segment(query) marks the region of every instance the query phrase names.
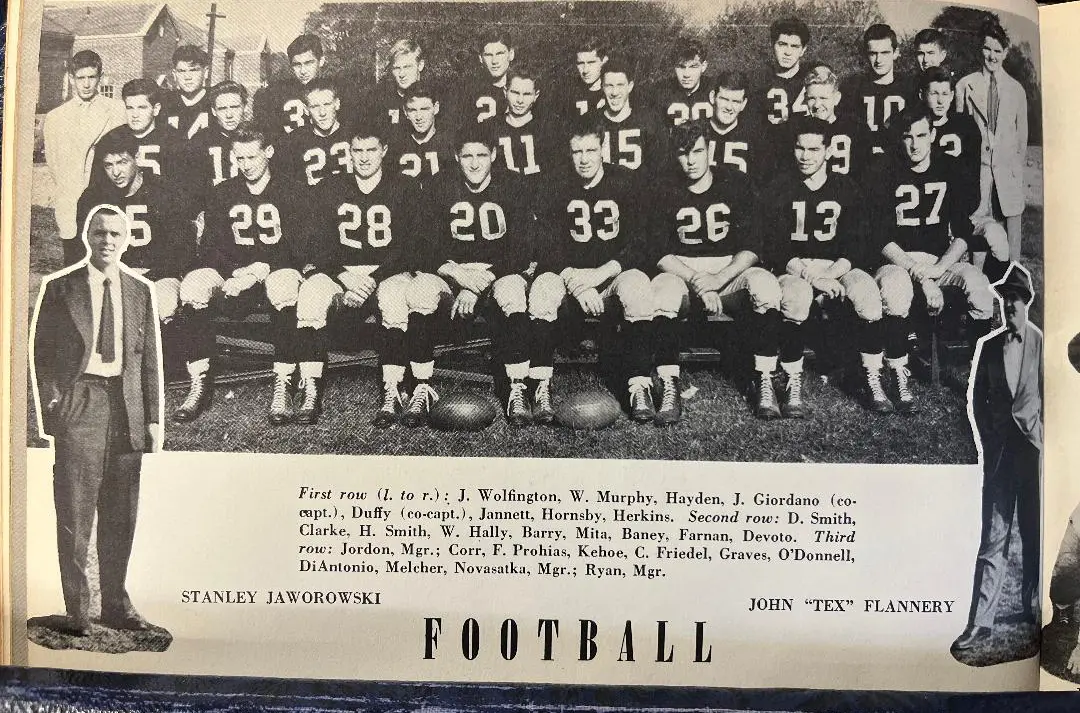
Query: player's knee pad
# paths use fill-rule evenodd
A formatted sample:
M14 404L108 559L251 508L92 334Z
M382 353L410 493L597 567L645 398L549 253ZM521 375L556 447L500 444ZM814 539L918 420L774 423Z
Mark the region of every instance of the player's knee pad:
M615 293L623 308L623 314L626 321L632 322L652 319L656 313L655 301L651 281L645 273L636 269L623 271L617 278L614 287Z
M308 278L300 285L296 302L297 312L297 327L302 328L323 329L326 325L329 312L335 296L343 292L343 288L327 275L320 273Z
M179 308L180 300L180 280L177 278L163 278L156 281L154 285L159 320L164 321L173 317Z
M896 265L885 265L878 270L875 277L881 296L883 316L908 317L914 294L914 288L909 275L906 270Z
M1008 235L1006 228L1003 224L995 220L990 220L982 227L982 234L986 242L993 257L1003 262L1008 262L1010 258L1010 249Z
M814 295L813 288L806 280L792 275L785 274L778 278L781 292L780 305L780 312L784 319L798 323L805 322L808 318Z
M450 297L451 293L449 286L440 276L429 273L417 273L406 290L406 299L410 313L416 313L424 315L434 314L438 309L442 301Z
M652 279L651 284L653 292L657 316L676 319L682 311L683 306L689 295L689 289L682 277L669 273L661 273Z
M274 309L280 310L290 307L296 306L300 287L304 279L296 269L285 268L272 271L265 280L265 288L267 297Z
M556 320L559 308L566 295L565 283L560 275L546 271L535 278L529 291L528 302L529 315L533 318L551 322Z
M180 285L180 299L183 304L192 306L197 309L206 308L214 294L220 289L224 282L224 278L213 268L198 268L186 274Z
M853 269L841 278L841 283L844 287L847 299L851 304L858 318L865 321L874 322L882 318L883 312L881 292L873 278L863 271L858 269Z
M379 283L376 292L376 299L382 325L388 329L399 329L403 330L407 329L409 310L407 295L408 287L413 278L408 273L399 273L388 278Z
M518 274L504 276L496 280L492 286L492 296L504 315L509 315L527 312L528 307L527 298L527 284L525 278Z
M751 267L746 270L741 277L750 300L752 310L762 315L770 310L779 310L781 306L782 294L781 286L777 278L765 269L757 267Z

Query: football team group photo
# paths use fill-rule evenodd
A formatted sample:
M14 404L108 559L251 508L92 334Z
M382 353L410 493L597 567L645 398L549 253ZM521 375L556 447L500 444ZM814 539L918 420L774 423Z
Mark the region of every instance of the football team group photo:
M977 343L1004 323L994 288L1017 262L1034 278L1032 319L1041 325L1042 249L1041 132L1035 28L1018 18L970 8L891 2L824 3L771 0L747 3L506 3L330 3L253 18L234 3L55 3L43 14L30 249L32 304L43 277L88 261L87 224L104 207L125 219L118 250L123 266L153 287L165 380L164 449L254 452L637 458L751 461L976 463L967 411L968 380Z

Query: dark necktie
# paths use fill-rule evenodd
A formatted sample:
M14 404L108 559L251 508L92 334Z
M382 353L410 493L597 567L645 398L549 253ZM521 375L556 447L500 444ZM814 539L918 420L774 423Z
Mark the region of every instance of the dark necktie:
M107 276L103 282L103 296L97 348L103 363L112 363L115 359L114 334L115 322L111 293L111 280Z
M991 72L988 96L988 129L991 134L996 133L1000 103L996 73Z

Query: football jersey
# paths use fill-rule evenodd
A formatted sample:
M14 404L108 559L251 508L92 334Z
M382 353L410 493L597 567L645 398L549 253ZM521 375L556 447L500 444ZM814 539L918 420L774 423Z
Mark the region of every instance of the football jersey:
M935 124L936 133L935 144L937 150L956 159L959 170L968 180L978 182L980 174L982 141L982 136L974 120L968 114L960 114L950 111L943 124Z
M758 125L744 112L731 127L723 127L727 131L720 131L715 121L709 122L709 129L706 140L708 145L710 165L714 167L726 165L733 167L756 182L762 176L767 175L772 169L775 151L779 150L777 142L771 141Z
M182 162L186 143L174 129L167 125L157 122L153 129L140 137L134 137L138 148L136 162L145 173L150 173L166 181L171 181L177 172L183 169ZM134 133L126 124L109 131L102 140L107 140L115 136L130 136ZM94 179L101 178L107 180L102 172L95 171Z
M199 132L210 128L211 120L208 92L203 91L197 101L189 104L178 91L164 93L159 119L176 131L183 140L193 139Z
M538 184L541 175L550 175L556 166L566 167L570 155L568 142L556 142L550 123L535 116L527 123L518 127L511 125L504 116L495 126L499 162L503 167L525 179L528 185Z
M646 108L633 107L629 115L620 121L613 121L606 112L600 112L601 122L605 132L602 141L603 157L605 164L615 164L632 171L653 175L667 165L668 156L665 150L666 142L666 130L661 120Z
M777 273L783 273L789 260L793 258L831 260L847 258L855 268L866 263L865 201L856 181L847 175L838 175L829 170L824 183L815 190L807 186L803 176L796 171L784 172L776 177L761 194L759 204L763 223L764 261Z
M883 142L887 140L884 131L890 118L904 110L913 95L913 85L909 79L895 74L891 84L878 84L865 74L861 74L844 81L841 91L842 98L838 112L846 113L854 118L869 131L871 141L870 152L873 156L887 153Z
M178 180L182 182L185 189L195 200L204 202L212 189L224 181L237 176L239 172L232 153L232 136L216 126L209 130L201 132L192 140L188 142L186 149L185 170Z
M484 76L465 82L460 95L457 114L457 120L463 125L467 123L483 123L487 121L497 119L505 113L507 104L504 89L491 83L489 75L485 72Z
M668 254L683 257L714 257L733 256L742 251L749 251L760 257L760 234L756 227L754 198L746 180L735 168L722 165L713 171L713 183L705 192L698 194L683 186L671 189L662 205L661 228L653 252L657 261Z
M558 97L545 98L544 102L551 106L558 106L558 114L563 122L569 122L575 118L599 111L606 107L606 99L601 87L591 89L581 81L576 72L573 77L568 77L560 84Z
M374 120L385 121L394 126L405 123L403 104L403 98L392 78L380 82L364 96L362 103L363 109L367 115Z
M124 210L130 227L130 237L123 255L123 263L129 267L148 271L144 275L147 279L156 280L169 277L180 278L188 271L195 261L196 248L194 219L197 209L189 199L174 188L165 186L160 179L144 171L142 182L138 189L131 195L113 185L91 186L84 191L77 205L78 225L83 225L95 206L110 204Z
M360 190L355 176L342 174L329 177L320 184L316 200L311 233L319 239L313 240L297 251L297 262L314 265L320 272L336 277L348 266L379 266L370 276L377 280L408 270L407 259L415 262L419 248L414 242L419 238L415 218L421 199L417 184L392 172L384 171L377 186L367 195Z
M686 122L713 118L713 107L709 97L711 85L707 77L703 76L697 88L692 93L682 88L676 80L670 79L661 82L654 92L654 102L656 113L663 118L668 126L675 126Z
M760 115L761 120L770 125L778 125L786 123L793 115L808 115L809 109L805 102L805 78L807 71L806 66L801 66L793 77L781 77L772 70L762 71L759 75L753 89L749 94L748 110L756 110Z
M328 176L351 172L350 146L347 129L340 125L336 129L326 136L318 134L314 126L308 126L283 136L276 145L273 159L275 171L293 180L302 182L313 187Z
M253 102L253 120L258 127L272 137L293 132L309 124L305 96L305 86L290 75L287 79L274 83L262 88L255 94ZM339 120L344 124L350 123L356 115L354 94L356 90L354 84L341 77L328 78L335 85L341 106L338 115Z
M214 268L227 278L237 269L258 262L268 263L272 269L287 267L303 269L294 256L304 253L302 245L292 245L309 239L308 190L301 184L276 175L272 176L260 195L252 195L243 176L232 178L215 187L211 192L205 210L205 227L200 246L199 261L201 265Z
M534 224L531 207L523 197L528 196L516 175L495 169L487 186L477 194L472 191L459 170L444 171L433 183L429 198L425 190L427 209L424 231L429 237L430 248L426 253L432 272L447 262L488 264L495 278L524 271L532 260Z
M448 131L438 128L422 142L418 142L411 129L411 125L406 120L393 135L386 159L385 165L392 167L401 175L416 179L424 185L428 184L433 177L445 170L452 170L455 166L453 139Z
M870 150L871 139L866 128L850 116L837 118L832 126L834 133L830 143L829 155L827 160L830 171L835 174L859 177L863 176L870 158Z

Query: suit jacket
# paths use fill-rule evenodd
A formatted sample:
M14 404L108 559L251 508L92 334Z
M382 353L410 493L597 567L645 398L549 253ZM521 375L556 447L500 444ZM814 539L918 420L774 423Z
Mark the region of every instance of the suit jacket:
M73 386L86 369L92 349L93 319L87 267L85 263L70 272L51 278L42 285L43 294L37 311L33 343L33 359L35 367L35 383L42 412L42 426L47 435L61 435L71 406L70 399ZM137 451L149 450L148 423L160 423L160 392L161 376L159 368L157 318L152 305L150 287L121 267L123 350L122 384L132 448ZM59 399L55 407L49 411L46 406L55 398Z
M959 80L956 87L956 110L973 116L982 136L981 163L990 168L996 188L1002 211L1006 216L1019 215L1025 207L1024 176L1028 139L1028 113L1026 92L1021 84L1004 71L998 73L999 110L996 131L991 136L988 124L989 75L982 70L968 75Z
M1008 331L998 332L984 342L977 367L972 398L972 406L977 427L985 445L1000 445L1011 429L1016 429L1035 446L1041 450L1043 442L1043 404L1042 334L1029 325L1024 334L1021 367L1015 395L1009 390L1002 353Z

